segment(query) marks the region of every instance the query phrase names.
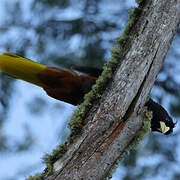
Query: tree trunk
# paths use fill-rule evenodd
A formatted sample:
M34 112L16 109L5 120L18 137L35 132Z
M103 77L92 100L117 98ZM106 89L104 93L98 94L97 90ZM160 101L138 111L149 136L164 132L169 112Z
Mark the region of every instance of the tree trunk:
M84 121L87 122L83 128L80 136L75 138L73 142L68 144L67 152L58 160L53 165L53 174L51 175L46 174L45 179L79 180L82 179L86 180L91 179L95 179L96 180L105 178L115 164L121 157L134 140L143 124L144 118L143 107L161 66L180 22L180 0L149 0L142 3L143 9L130 32L127 43L128 50L122 62L117 65L117 69L98 103L94 105L86 116Z

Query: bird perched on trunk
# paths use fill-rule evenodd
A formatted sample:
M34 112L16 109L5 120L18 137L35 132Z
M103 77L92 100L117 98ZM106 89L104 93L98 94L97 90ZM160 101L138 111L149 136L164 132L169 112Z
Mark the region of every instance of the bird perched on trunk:
M101 69L89 67L75 67L72 69L49 67L32 61L28 59L15 54L9 53L5 53L0 56L0 71L1 71L15 78L23 80L34 84L41 87L45 90L48 95L54 98L71 104L76 105L80 104L83 100L84 95L90 91L93 84L95 84L96 80L103 70ZM146 104L148 110L153 111L153 116L151 122L151 127L152 131L156 131L165 134L170 134L173 130L175 124L172 119L164 108L159 104L150 99Z

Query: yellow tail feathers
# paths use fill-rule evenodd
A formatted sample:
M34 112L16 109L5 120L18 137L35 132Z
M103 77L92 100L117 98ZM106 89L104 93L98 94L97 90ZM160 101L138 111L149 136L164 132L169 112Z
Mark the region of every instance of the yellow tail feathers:
M0 71L4 72L5 73L18 79L21 79L26 81L37 85L41 87L42 87L43 84L40 81L37 76L38 73L43 70L46 69L46 66L32 61L28 59L17 55L12 53L8 53L8 52L0 55Z

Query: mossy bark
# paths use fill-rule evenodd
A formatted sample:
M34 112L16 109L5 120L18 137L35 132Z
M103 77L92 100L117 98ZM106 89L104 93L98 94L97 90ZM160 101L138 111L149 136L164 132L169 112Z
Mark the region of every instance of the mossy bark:
M49 162L47 157L47 163L51 168L51 176L48 170L44 173L44 179L59 179L66 180L93 179L102 179L108 176L114 166L122 156L139 142L149 129L150 123L149 116L145 119L143 108L147 97L150 91L162 64L179 24L180 18L180 0L170 0L166 1L162 0L147 0L140 1L140 8L136 9L133 13L131 11L131 18L125 31L122 37L118 38L115 47L112 52L112 59L105 68L105 71L96 84L93 89L86 98L84 103L80 107L70 124L73 131L73 133L65 145L66 151L59 155L57 149L55 154L51 155L49 159L54 160ZM59 160L56 156L61 157Z

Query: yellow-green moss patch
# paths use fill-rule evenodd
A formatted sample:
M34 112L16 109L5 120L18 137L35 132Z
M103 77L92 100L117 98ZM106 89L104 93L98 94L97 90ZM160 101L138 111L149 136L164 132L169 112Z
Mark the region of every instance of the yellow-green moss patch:
M67 145L65 144L61 144L55 148L52 152L51 154L46 154L43 158L43 159L47 166L48 174L51 174L53 171L53 163L55 162L63 156L67 151Z
M31 176L26 180L43 180L44 179L42 174L40 173L35 174L37 175Z

